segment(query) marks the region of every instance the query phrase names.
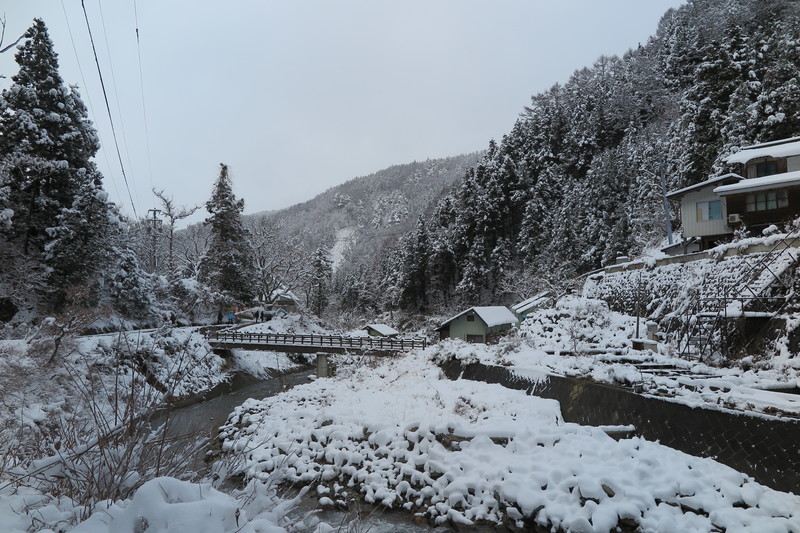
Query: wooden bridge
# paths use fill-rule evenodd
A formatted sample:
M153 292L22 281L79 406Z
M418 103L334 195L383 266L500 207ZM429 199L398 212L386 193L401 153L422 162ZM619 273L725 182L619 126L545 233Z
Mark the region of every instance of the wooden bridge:
M274 351L297 353L342 353L366 355L392 355L416 349L424 349L427 345L427 340L423 338L404 339L400 338L372 337L356 337L325 335L302 335L275 333L255 333L226 331L222 330L208 334L208 342L214 349L240 349Z

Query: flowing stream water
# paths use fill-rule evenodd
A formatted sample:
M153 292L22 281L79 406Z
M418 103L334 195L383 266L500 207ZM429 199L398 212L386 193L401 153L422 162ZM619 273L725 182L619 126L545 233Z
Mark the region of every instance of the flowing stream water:
M195 398L190 404L171 408L168 413L161 413L153 419L154 426L162 423L168 415L171 429L169 433L176 435L192 432L198 435L206 434L211 439L216 439L219 426L225 423L229 414L238 406L249 398L260 399L275 395L296 385L308 382L314 371L302 370L278 377L262 379L243 373L236 374L230 381L215 388L205 394L199 399ZM345 524L356 517L360 517L358 525L352 528L352 532L365 533L429 533L433 531L440 533L457 531L447 526L434 528L426 524L415 524L413 515L402 511L388 510L363 503L358 511L321 510L318 515L320 519L334 526ZM297 509L300 513L317 508L317 498L307 495ZM477 526L458 529L475 533L506 531L501 525L499 528ZM202 472L210 469L202 454L195 461L194 467Z

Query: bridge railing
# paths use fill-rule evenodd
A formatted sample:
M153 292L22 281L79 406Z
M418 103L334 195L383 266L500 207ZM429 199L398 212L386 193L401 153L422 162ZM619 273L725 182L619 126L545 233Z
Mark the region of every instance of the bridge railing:
M209 334L210 340L271 345L299 345L374 350L402 351L427 348L427 338L411 338L410 339L381 337L354 337L330 335L315 335L311 334L305 335L274 333L257 333L245 332L217 331Z

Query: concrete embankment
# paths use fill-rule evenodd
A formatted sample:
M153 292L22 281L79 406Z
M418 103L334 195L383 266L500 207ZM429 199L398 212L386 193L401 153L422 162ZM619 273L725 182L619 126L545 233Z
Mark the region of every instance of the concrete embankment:
M474 363L463 365L456 360L442 366L449 379L461 378L499 384L509 388L526 391L530 394L560 401L564 421L588 425L634 425L637 435L695 456L712 458L737 470L752 476L760 483L781 491L797 493L800 482L798 459L800 455L800 425L798 421L746 415L720 410L689 406L652 397L643 396L630 390L595 382L589 379L551 376L540 382L515 375L511 368Z

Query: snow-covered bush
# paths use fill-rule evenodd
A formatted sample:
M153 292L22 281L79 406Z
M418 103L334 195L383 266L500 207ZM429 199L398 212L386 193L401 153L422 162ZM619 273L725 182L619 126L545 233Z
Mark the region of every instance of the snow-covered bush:
M627 345L627 340L632 336L635 325L635 319L610 310L608 304L602 300L568 296L558 301L553 308L539 310L529 315L520 327L520 337L535 342L538 348L558 350L567 350L578 353L590 348L621 348Z
M171 429L168 415L159 430L152 430L152 418L168 397L184 396L210 388L225 378L222 359L212 353L202 336L189 331L164 328L152 334L133 333L102 337L73 339L61 357L50 364L24 341L5 341L0 347L0 368L10 378L2 383L3 402L0 406L0 478L5 483L68 499L74 512L68 521L74 522L89 515L99 501L127 498L147 479L165 475L184 477L192 475L191 464L201 443L196 435L181 428ZM47 380L30 379L46 371Z

